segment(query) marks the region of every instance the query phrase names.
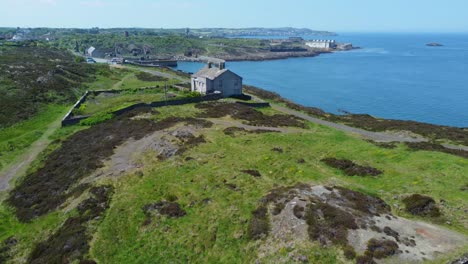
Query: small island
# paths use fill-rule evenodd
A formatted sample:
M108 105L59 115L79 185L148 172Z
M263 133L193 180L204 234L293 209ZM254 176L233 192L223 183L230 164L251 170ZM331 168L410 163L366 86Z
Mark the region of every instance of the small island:
M427 45L425 46L434 47L440 47L445 46L439 43L432 42L432 43L425 44Z

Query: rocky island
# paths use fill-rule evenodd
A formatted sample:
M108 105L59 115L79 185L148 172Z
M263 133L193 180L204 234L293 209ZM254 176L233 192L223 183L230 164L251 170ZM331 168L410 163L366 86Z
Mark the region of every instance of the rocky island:
M431 42L433 43L427 43L426 46L433 47L440 47L445 46L439 43Z

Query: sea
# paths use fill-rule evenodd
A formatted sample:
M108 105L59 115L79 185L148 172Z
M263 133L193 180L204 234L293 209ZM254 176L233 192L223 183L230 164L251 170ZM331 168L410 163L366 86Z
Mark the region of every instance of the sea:
M468 34L434 34L360 33L344 33L337 36L322 37L319 39L332 39L344 43L351 43L361 49L323 54L316 57L261 61L227 62L226 67L244 77L244 83L279 93L282 96L303 105L317 107L331 113L340 114L344 113L363 114L389 119L411 120L435 124L462 127L468 127ZM205 64L190 62L180 62L177 69L189 72L196 72ZM443 44L443 47L429 47L425 45L432 42ZM320 38L315 36L303 36L304 39L315 39Z

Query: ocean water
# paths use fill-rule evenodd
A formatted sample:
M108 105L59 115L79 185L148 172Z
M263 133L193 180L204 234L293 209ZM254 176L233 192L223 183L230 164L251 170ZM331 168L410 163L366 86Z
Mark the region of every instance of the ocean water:
M468 127L468 34L359 34L341 34L335 37L326 37L341 42L350 42L363 49L321 55L317 57L254 62L228 62L227 67L244 77L244 83L256 86L279 93L284 97L304 105L318 107L328 112L338 113L342 110L353 113L365 113L384 118L393 119L412 120L436 124L463 127ZM205 65L198 63L180 62L178 68L184 71L195 72ZM445 47L428 47L424 45L430 42L440 42Z

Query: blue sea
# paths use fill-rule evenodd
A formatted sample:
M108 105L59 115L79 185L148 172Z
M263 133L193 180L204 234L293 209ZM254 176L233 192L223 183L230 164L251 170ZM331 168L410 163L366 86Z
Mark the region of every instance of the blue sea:
M468 34L408 34L348 33L333 37L325 37L340 42L350 42L363 49L321 55L317 57L254 62L228 62L227 67L244 77L244 83L260 87L280 94L285 97L303 105L318 107L328 112L339 113L344 110L353 113L365 113L375 116L390 119L412 120L436 124L463 127L468 127ZM199 63L179 62L178 70L194 72L205 65ZM442 43L444 47L428 47L424 44L432 42ZM318 37L303 37L309 39Z

